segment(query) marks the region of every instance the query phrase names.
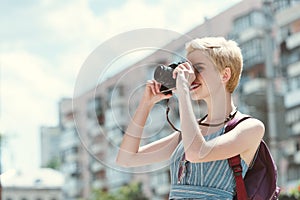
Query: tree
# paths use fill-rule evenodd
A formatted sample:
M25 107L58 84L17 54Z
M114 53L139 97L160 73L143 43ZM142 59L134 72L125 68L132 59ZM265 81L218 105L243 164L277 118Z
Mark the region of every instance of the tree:
M109 192L97 190L94 190L92 196L91 200L148 200L148 199L143 193L142 188L142 184L140 183L132 183L122 187L115 192Z
M116 196L116 194L113 194L105 191L99 190L94 190L92 194L92 196L91 200L118 200Z
M279 197L280 200L299 200L300 198L300 184L298 185L286 193L282 193Z
M61 163L58 157L55 157L53 158L49 161L45 167L50 168L57 170L59 170L59 169L61 165Z

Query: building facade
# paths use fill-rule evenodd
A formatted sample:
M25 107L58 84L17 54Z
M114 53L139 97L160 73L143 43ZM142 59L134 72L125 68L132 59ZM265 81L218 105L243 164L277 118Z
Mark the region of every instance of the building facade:
M58 169L60 164L60 152L56 149L59 145L61 135L61 131L59 127L58 126L48 127L44 126L40 128L41 140L41 166L44 167L50 167Z
M191 30L186 35L176 39L162 48L169 51L155 50L153 53L107 79L102 81L98 86L72 99L65 99L60 102L60 125L62 132L60 147L62 162L62 171L65 175L67 183L64 188L64 195L69 199L88 198L93 190L113 191L117 188L132 181L139 181L143 183L145 193L152 199L168 199L170 178L167 164L163 163L162 167L152 166L140 169L125 170L115 165L114 161L124 132L129 121L133 115L143 91L146 81L153 78L153 73L156 66L181 60L184 55L184 44L191 38L210 36L223 36L237 41L241 47L244 59L244 68L240 84L234 95L235 101L241 111L246 112L262 120L266 127L266 133L264 138L269 145L276 161L279 173L279 182L283 189L288 189L288 185L296 185L300 179L300 121L300 21L300 1L294 0L275 0L271 1L253 0L244 0L232 7ZM151 113L145 129L142 144L151 142L167 135L173 131L165 119L165 102L161 102L155 106ZM176 100L171 100L171 121L178 126L178 110L176 110ZM201 109L195 113L200 115L205 108Z
M57 149L60 153L60 158L61 162L60 171L64 174L65 178L65 183L63 187L63 195L64 199L69 200L73 200L78 199L84 195L85 189L86 173L84 169L86 166L86 152L81 144L74 119L75 114L76 114L72 108L72 99L65 98L67 99L62 99L59 103L59 115L60 119L59 122L59 126L61 131L61 135Z
M3 189L2 190L2 200L64 200L62 193L62 187L64 184L64 176L59 172L52 169L46 168L42 168L34 171L35 172L30 172L22 173L14 171L8 171L1 175L1 181Z
M285 136L281 143L281 153L282 160L281 164L282 176L282 182L286 184L289 187L299 184L300 176L300 111L300 66L300 15L299 11L300 7L300 2L295 0L284 1L282 0L278 0L276 9L275 18L277 29L277 34L276 43L280 57L278 64L278 76L282 79L280 83L284 86L283 90L284 98L284 103L285 112L283 121L284 121L286 125Z

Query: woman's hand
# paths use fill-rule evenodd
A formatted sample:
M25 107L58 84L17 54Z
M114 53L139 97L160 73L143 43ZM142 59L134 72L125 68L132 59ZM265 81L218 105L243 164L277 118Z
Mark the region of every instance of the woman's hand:
M156 103L164 99L168 99L168 98L172 97L172 94L168 94L166 95L160 92L160 90L161 84L154 80L148 80L146 86L144 93L143 98L144 103L146 103L150 106L152 106Z
M196 77L193 69L189 62L185 62L177 66L173 72L173 76L174 80L176 77L176 88L177 92L182 92L180 91L188 90L189 92L189 89L192 83L195 79Z

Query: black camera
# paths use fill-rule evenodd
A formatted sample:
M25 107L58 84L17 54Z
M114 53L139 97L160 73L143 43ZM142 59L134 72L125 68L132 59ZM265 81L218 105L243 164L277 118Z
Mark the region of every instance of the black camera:
M175 89L176 87L176 79L173 79L173 75L172 75L175 68L180 64L186 62L184 61L180 61L182 62L175 63L171 63L171 64L167 66L163 65L157 66L154 72L154 79L161 84L161 86L160 91L164 94L172 94L172 89Z

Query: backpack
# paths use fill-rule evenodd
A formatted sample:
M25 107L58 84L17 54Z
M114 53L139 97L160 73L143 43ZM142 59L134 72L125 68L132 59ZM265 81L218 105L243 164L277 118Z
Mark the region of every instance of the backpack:
M235 177L236 185L236 195L234 199L243 200L248 200L246 199L255 200L275 200L279 198L280 189L277 185L277 168L270 152L266 143L262 140L260 144L253 160L243 180L242 171L241 160L240 155L235 156L228 159L229 164L233 171ZM245 115L240 114L231 120L227 125L225 129L225 133L233 129L237 125L241 122L252 117Z

